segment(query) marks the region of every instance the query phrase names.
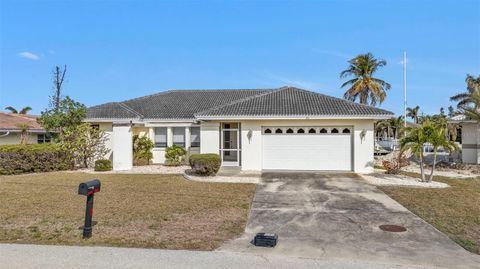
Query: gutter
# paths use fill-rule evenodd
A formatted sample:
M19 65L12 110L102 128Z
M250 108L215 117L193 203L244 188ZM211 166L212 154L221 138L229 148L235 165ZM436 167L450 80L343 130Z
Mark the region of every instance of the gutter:
M303 115L281 116L274 115L258 116L250 116L240 115L238 116L197 116L196 118L199 120L332 120L339 119L343 120L356 119L363 119L376 120L389 119L394 115L371 115L357 116L347 115L329 116L325 115L313 116Z

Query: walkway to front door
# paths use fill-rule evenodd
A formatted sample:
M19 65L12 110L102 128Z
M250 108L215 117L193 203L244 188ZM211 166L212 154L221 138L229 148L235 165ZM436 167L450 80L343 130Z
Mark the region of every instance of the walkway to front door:
M441 233L380 191L353 173L267 173L262 176L262 183L257 186L246 230L242 237L225 244L220 250L247 252L262 254L316 258L324 257L337 259L360 260L371 262L434 266L449 268L480 268L480 257L466 251ZM250 242L256 232L273 232L279 234L279 242L276 248L256 248ZM401 233L391 233L380 230L378 226L383 224L395 224L405 226L408 231Z

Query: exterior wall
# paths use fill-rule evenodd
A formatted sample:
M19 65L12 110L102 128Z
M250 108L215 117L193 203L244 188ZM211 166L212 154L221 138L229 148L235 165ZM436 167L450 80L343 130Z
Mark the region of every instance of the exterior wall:
M213 122L202 122L200 128L200 153L214 153L218 154L219 152L220 144L220 126L219 122L215 122L211 121Z
M128 125L114 125L113 128L113 170L129 170L132 168L133 164L132 138L132 127Z
M479 134L480 132L478 123L462 123L462 163L478 164L480 159L478 155L479 155L480 151L478 150L479 146Z
M113 130L112 123L91 123L94 124L98 124L100 130L104 131L107 137L106 146L109 150L109 152L105 155L104 159L108 159L113 162L113 139L112 141L113 134Z
M20 134L18 133L12 133L12 131L9 135L2 137L0 137L0 145L15 144L20 144ZM37 144L37 134L35 133L31 133L29 134L28 143L31 144ZM1 132L0 131L0 136L6 133Z
M354 172L363 173L369 173L373 172L374 166L374 137L373 120L267 120L251 120L247 121L241 121L241 142L242 146L241 153L241 162L242 170L249 171L262 171L262 127L267 126L353 126L353 166ZM203 122L201 126L201 153L219 153L219 131L220 121L212 121L210 122Z

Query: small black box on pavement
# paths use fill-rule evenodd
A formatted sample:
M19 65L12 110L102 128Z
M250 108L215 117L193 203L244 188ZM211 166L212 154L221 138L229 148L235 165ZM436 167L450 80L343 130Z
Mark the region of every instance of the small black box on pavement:
M257 233L254 239L254 244L255 246L268 247L275 247L277 243L278 239L278 235L274 233Z

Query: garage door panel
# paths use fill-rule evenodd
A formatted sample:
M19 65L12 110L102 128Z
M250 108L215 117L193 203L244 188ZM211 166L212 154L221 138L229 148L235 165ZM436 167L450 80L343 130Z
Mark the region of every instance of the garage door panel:
M335 134L321 135L317 134L297 135L280 134L278 135L263 135L263 169L317 170L328 170L349 171L352 169L351 164L351 136L348 134Z

